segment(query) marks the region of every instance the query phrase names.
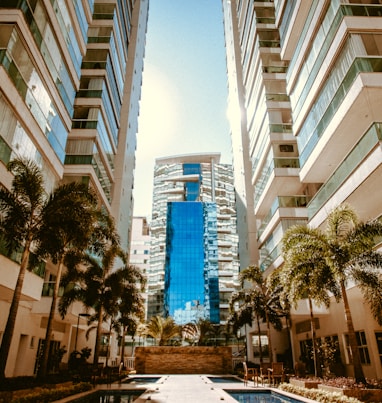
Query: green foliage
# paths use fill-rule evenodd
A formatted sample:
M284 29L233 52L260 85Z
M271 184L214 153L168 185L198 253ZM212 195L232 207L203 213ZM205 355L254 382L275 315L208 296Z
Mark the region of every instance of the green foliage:
M378 324L382 324L382 276L381 272L382 262L382 254L374 249L382 234L382 223L378 220L363 222L359 220L354 210L348 204L342 204L328 214L326 230L299 225L291 227L285 232L282 242L282 251L284 262L280 275L287 297L291 303L297 304L298 300L308 298L311 306L311 301L328 306L330 302L329 292L333 293L336 300L343 299L347 329L349 336L349 344L352 352L355 377L360 382L365 379L360 358L346 289L348 281L353 281L360 289ZM314 329L312 320L312 334Z
M181 333L181 329L179 325L177 325L172 317L164 318L160 316L153 316L150 320L146 325L141 335L149 336L157 340L159 346L170 345L172 340L180 337Z
M63 387L51 388L41 388L41 389L11 400L9 403L47 403L56 401L72 395L91 390L92 389L92 385L88 383L80 383L75 385Z
M359 399L348 397L342 394L334 392L328 392L323 390L315 389L311 389L300 387L285 383L283 383L277 387L281 390L301 396L313 400L317 402L326 403L363 403L358 400Z
M146 280L138 267L127 264L128 258L120 244L114 221L105 214L99 214L99 221L94 230L96 235L89 251L80 254L76 253L70 254L66 260L67 270L63 276L62 281L65 291L59 302L59 311L62 317L66 315L68 308L76 301L80 301L88 312L89 309L94 313L88 318L88 323L96 323L96 344L94 350L94 365L98 362L100 346L101 330L103 322L110 321L112 330L120 332L122 326L131 326L143 319L144 311L142 293ZM122 267L116 267L122 263ZM95 328L91 326L88 330Z

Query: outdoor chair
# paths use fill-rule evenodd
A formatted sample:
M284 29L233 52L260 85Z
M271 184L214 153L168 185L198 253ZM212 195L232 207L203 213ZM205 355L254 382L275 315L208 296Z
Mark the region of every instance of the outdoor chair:
M269 384L275 385L279 383L284 381L284 370L283 363L281 362L274 362L276 363L272 363L272 367L268 369L268 378Z
M245 387L248 383L248 380L250 380L254 381L255 375L255 368L248 368L247 364L248 363L244 362L243 363L244 376L243 377Z
M260 383L263 387L266 379L267 380L269 379L269 375L268 371L270 363L261 363L259 368L256 371L255 380L257 387Z

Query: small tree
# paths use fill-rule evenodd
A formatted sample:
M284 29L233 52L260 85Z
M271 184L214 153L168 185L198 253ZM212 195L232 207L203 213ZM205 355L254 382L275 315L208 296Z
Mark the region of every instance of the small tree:
M282 330L281 316L284 315L280 300L280 295L267 286L267 282L259 268L255 266L250 266L239 273L240 277L242 288L238 293L233 294L230 301L231 317L229 321L237 324L247 324L252 325L254 315L257 321L260 338L260 324L259 319L266 323L270 361L273 362L273 357L270 325L272 325L276 330ZM239 311L235 314L235 304L239 302ZM252 283L252 287L245 286L246 282ZM262 354L259 359L262 361Z
M16 158L8 163L7 169L14 175L11 191L4 187L0 187L0 229L2 238L8 251L13 252L22 249L20 268L0 349L0 379L5 378L5 369L13 336L14 330L25 274L29 266L32 249L38 253L42 252L46 246L47 239L52 240L57 240L56 231L61 234L67 227L68 223L72 224L71 231L76 232L77 228L71 220L72 208L76 208L73 215L86 206L76 204L78 192L85 192L84 186L76 184L59 186L50 194L45 190L42 172L35 162L21 158ZM50 228L47 236L47 224L55 220L59 227ZM86 197L81 197L81 202L85 202Z
M38 251L39 255L50 259L58 266L47 325L41 364L39 368L39 377L45 377L46 376L54 317L56 309L61 278L64 267L66 255L73 252L75 250L81 253L88 247L92 236L96 217L96 196L83 184L73 182L62 186L52 193L42 214L42 224L40 228L40 233L39 237L41 241L40 246Z
M293 226L286 231L282 240L282 251L284 259L284 264L278 274L279 280L282 285L284 297L296 308L299 301L306 298L309 305L312 345L312 353L314 365L315 376L321 376L322 372L318 352L318 346L316 340L316 327L313 306L314 301L319 305L324 305L328 308L330 304L330 299L329 292L332 292L337 299L340 297L340 292L334 280L332 272L326 263L323 251L325 247L325 240L316 236L316 232L304 226ZM312 236L316 240L312 243ZM298 242L295 246L293 242Z
M142 335L151 337L156 340L159 346L164 346L170 344L171 340L180 336L181 334L181 330L180 326L176 324L173 318L171 317L164 318L160 316L153 316L146 325Z
M373 220L366 222L359 221L356 213L349 205L344 204L331 211L327 218L327 225L325 233L318 229L313 229L302 226L291 228L290 233L293 235L288 237L289 241L284 243L284 252L289 260L297 260L299 264L312 267L312 262L319 262L322 271L327 271L332 273L327 277L330 282L334 279L339 290L344 304L345 316L354 371L355 382L366 383L359 353L355 331L347 294L347 283L350 279L355 282L363 293L365 300L371 305L371 311L378 323L382 325L382 299L381 295L382 285L381 278L382 254L375 250L376 240L382 236L382 223L378 220ZM311 285L319 292L319 283L315 285L312 280ZM321 285L328 289L328 284L321 283Z
M59 303L59 313L64 317L70 305L76 301L81 301L85 309L95 311L88 321L97 323L96 340L94 351L94 364L98 365L102 333L102 324L112 318L117 317L121 299L126 299L135 314L141 301L140 289L135 286L139 284L144 285L145 280L138 268L127 264L127 256L121 248L119 242L119 237L115 229L114 222L111 217L100 212L98 224L93 231L93 242L90 251L83 254L69 254L67 261L67 272L63 275L62 284L67 287ZM123 267L115 268L120 262Z

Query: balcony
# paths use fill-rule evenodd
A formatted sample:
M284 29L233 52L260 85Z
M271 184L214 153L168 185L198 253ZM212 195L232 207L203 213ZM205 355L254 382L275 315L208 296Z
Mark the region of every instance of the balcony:
M9 259L2 255L0 255L0 290L1 300L10 301L13 296L14 290L19 272L19 264ZM34 273L26 271L22 289L21 300L24 301L40 301L43 284L43 279Z
M299 165L298 158L272 158L263 169L261 176L256 182L255 187L255 214L262 216L266 215L273 201L279 194L294 195L299 194L301 185L299 178Z
M349 77L344 79L341 88L328 106L314 130L301 153L300 158L302 162L301 177L302 182L323 183L333 173L333 169L339 165L359 140L361 135L376 121L382 121L382 88L381 84L382 58L368 60L362 59L356 60L349 72ZM360 72L361 66L365 66L368 61L375 72L365 73ZM356 77L353 82L350 76Z
M283 217L292 219L301 218L307 219L306 207L308 203L309 199L307 196L278 196L273 202L267 214L261 221L260 226L258 230L258 239L260 240L265 232L267 227L273 228L277 222L279 222Z
M291 310L291 314L294 315L310 317L310 313L308 299L305 299L298 302L297 308L292 308ZM329 309L325 308L324 304L320 306L316 305L313 301L313 307L314 317L330 315L329 314Z

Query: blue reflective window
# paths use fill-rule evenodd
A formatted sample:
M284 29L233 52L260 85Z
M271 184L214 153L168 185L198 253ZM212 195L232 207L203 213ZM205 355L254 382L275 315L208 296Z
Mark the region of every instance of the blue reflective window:
M185 199L188 201L194 201L198 200L199 196L200 188L200 181L196 182L186 182L185 185L186 190L185 195ZM183 171L184 175L202 174L201 173L201 168L200 164L193 164L189 163L191 164L183 164Z
M208 245L213 237L217 243L216 226L212 226L213 231L208 234L211 217L207 210L212 210L216 220L216 206L212 202L206 210L206 204L201 202L168 202L167 209L166 245L165 282L165 313L174 318L177 323L185 323L204 318L208 319L215 323L219 323L219 290L217 270L217 260L212 248L212 256L208 256L210 249Z

